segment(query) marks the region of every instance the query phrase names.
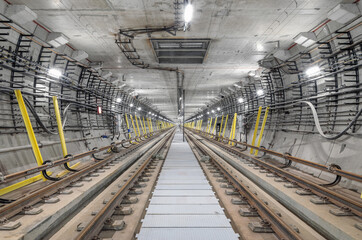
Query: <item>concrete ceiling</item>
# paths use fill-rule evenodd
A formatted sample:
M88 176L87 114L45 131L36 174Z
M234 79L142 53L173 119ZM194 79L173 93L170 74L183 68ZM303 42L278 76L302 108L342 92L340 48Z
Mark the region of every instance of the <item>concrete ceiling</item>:
M281 48L286 49L293 43L292 38L300 32L310 30L326 19L326 15L329 10L341 1L335 0L193 0L194 14L190 31L182 32L177 32L177 37L194 38L211 38L211 44L203 65L165 65L179 68L185 72L185 78L184 87L186 91L186 118L219 94L221 88L226 88L243 79L250 70L258 69L257 60L264 57L266 53L274 49L277 45L274 41L278 41ZM142 0L11 0L11 4L25 4L38 14L38 22L55 32L62 32L70 38L70 44L76 48L84 50L88 53L90 61L104 61L104 69L112 72L113 76L124 78L127 85L135 89L141 96L146 97L167 116L173 119L177 117L176 86L176 75L171 72L139 69L129 63L115 43L115 36L120 28L160 27L173 25L174 19L173 0L160 0L156 1ZM143 61L152 64L157 64L154 54L147 35L140 35L135 38L134 44ZM173 37L167 33L156 33L151 37Z

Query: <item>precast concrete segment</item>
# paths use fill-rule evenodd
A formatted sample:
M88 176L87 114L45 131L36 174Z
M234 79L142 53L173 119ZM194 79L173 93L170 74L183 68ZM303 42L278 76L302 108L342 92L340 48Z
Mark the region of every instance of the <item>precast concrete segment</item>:
M212 240L221 239L225 240L238 239L238 236L231 227L230 220L226 218L223 210L219 204L217 199L199 164L191 150L187 142L182 142L182 133L176 133L169 152L162 169L145 216L142 222L140 232L137 236L138 240L159 239L157 240L170 239L176 240L181 239L205 239Z

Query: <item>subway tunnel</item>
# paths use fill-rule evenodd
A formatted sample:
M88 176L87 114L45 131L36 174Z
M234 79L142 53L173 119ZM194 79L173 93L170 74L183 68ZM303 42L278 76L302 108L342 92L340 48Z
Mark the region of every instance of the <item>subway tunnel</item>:
M361 66L362 62L362 3L358 0L107 0L0 0L0 239L149 239L153 240L280 239L362 239L362 148Z

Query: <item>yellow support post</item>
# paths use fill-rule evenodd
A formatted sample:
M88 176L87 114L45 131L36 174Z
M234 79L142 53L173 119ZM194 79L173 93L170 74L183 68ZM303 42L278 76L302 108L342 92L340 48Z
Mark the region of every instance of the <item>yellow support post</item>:
M61 145L62 150L63 154L63 157L67 155L68 155L67 149L66 146L64 134L62 124L61 117L60 115L58 101L56 96L54 96L52 97L53 101L54 109L56 117L57 125L58 125L58 129Z
M237 117L237 113L235 113L234 116L233 129L232 140L234 140L235 136L236 129ZM236 144L232 143L232 147L233 146Z
M150 121L151 128L152 134L154 132L153 127L153 122L151 118Z
M25 104L20 90L14 90L19 106L24 122L28 135L28 137L32 147L33 153L37 162L38 166L41 166L43 163L43 159L37 142L31 123ZM43 180L46 181L46 178L42 175Z
M141 118L139 116L139 120L140 122L141 128L143 135L145 134L145 130L143 126Z
M263 134L267 119L269 108L269 106L268 106L265 111L265 112L262 124L261 130L259 135L258 144L257 142L257 147L260 147L261 142ZM255 154L253 155L257 156L258 152L258 150L255 150Z
M218 116L217 118L216 116L215 121L212 132L210 133L213 134L214 133L217 121Z
M130 113L130 116L132 123L133 128L135 133L135 137L139 136L138 135L138 133L135 127L134 121L132 116Z
M229 137L229 141L228 144L231 144L230 140L232 139L232 136L234 124L234 118L232 121Z
M227 114L224 126L223 133L222 137L224 137L225 131L227 126L228 118L228 114Z
M262 110L262 106L260 106L258 112L256 122L254 131L253 136L253 137L251 145L254 146L255 142L258 129L260 118ZM251 154L253 154L254 150L255 149L251 148L250 153Z
M56 96L54 96L52 97L53 101L54 109L56 117L57 125L58 125L58 129L61 145L62 151L63 153L63 157L67 156L68 154L65 139L63 129L62 122L59 109L58 101ZM69 163L65 163L68 167L69 169Z
M150 119L146 118L148 128L148 132L151 133L151 130L149 120Z
M129 138L130 140L132 136L131 137L131 133L130 128L127 115L125 112L124 116L125 114L125 118L127 126L127 127Z
M209 133L210 132L213 120L213 118L211 118L209 126L207 133Z
M224 115L222 115L222 118L221 122L218 136L220 137L222 131L222 127L224 118Z
M135 116L135 120L138 134L139 138L141 134L140 133L139 125L138 124L138 120L136 114L133 116Z

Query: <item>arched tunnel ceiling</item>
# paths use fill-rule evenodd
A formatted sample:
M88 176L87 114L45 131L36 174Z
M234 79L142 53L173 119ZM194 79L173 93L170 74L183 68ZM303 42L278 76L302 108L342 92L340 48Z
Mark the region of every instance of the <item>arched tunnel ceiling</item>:
M226 88L239 81L250 71L258 68L257 61L265 56L267 52L276 47L275 41L279 41L280 47L286 49L293 43L292 38L302 31L308 31L326 18L326 13L341 1L337 0L232 0L218 0L214 1L206 0L192 1L195 9L190 31L176 33L178 38L211 38L211 43L204 64L166 65L172 67L178 67L185 72L185 79L184 86L186 93L186 118L192 116L195 111L217 96L221 88ZM123 78L128 86L135 89L142 97L146 97L168 117L175 120L177 116L176 74L170 72L140 69L131 65L115 43L116 34L120 28L138 28L171 26L174 21L174 9L172 0L149 1L145 0L61 0L57 1L41 0L12 0L11 4L25 4L39 15L37 21L54 32L61 32L70 38L70 44L78 49L85 50L89 55L89 60L93 62L104 61L103 69L111 71L115 77ZM157 64L154 54L147 35L140 35L135 38L134 43L142 61L152 64ZM163 38L174 37L167 33L155 33L152 37Z

